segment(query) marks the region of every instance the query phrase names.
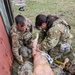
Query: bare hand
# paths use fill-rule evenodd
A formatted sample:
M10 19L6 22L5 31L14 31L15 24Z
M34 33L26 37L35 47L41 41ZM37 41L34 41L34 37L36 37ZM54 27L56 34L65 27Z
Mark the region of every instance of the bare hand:
M36 51L38 40L38 34L36 34L36 37L33 41L33 49L34 47Z
M23 64L23 59L21 55L20 55L18 59L19 64Z

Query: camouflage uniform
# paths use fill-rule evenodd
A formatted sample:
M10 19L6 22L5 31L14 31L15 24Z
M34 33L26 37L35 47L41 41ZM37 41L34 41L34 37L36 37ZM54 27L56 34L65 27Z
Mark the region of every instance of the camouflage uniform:
M58 19L58 20L54 22L52 27L47 31L45 30L41 30L40 34L39 35L39 39L40 49L44 51L49 52L51 57L59 60L62 61L67 57L69 56L66 56L66 52L61 52L61 47L60 49L61 45L62 44L69 43L71 47L71 41L72 43L71 39L72 41L72 35L69 31L69 26L64 20ZM73 56L73 58L74 58L74 57Z
M24 64L19 66L18 71L18 75L32 75L33 68L33 64L31 62L27 61L25 61Z
M26 23L27 27L26 31L21 32L16 28L16 24L13 25L11 30L12 44L12 50L14 55L18 61L21 60L21 59L20 55L25 58L27 58L33 55L32 54L31 51L32 53L32 31L31 33L32 26L30 20L26 19Z

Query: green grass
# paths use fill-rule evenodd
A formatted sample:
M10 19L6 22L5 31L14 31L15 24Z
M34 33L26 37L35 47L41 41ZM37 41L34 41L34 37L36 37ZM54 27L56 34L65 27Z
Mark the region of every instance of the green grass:
M25 11L22 11L22 12L18 10L20 6L17 6L13 5L14 12L14 16L19 15L17 14L22 14L23 15L31 20L33 25L35 25L35 18L38 14L42 13L47 15L50 14L58 15L59 16L67 21L71 27L71 32L73 35L73 43L72 44L73 48L73 52L75 52L75 0L27 0L27 3L25 7L24 5ZM34 30L34 35L37 31L38 30Z
M25 7L24 5L25 11L22 11L22 12L18 10L20 6L17 6L13 5L14 10L14 14L16 17L17 14L21 14L25 16L26 17L28 17L32 22L34 26L35 24L35 18L38 14L42 13L48 15L48 14L52 14L60 16L60 17L65 19L71 26L72 30L71 31L75 38L75 32L74 34L75 30L75 0L27 0L27 3ZM73 46L75 49L74 43L75 45L75 42L73 41ZM74 40L75 40L74 38L73 40Z

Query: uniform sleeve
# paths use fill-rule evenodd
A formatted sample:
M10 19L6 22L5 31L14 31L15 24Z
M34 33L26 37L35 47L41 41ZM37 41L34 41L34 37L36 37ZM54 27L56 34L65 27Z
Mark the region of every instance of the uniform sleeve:
M39 42L39 44L44 40L46 36L46 32L45 32L41 30L39 34L38 44Z
M42 43L40 46L40 49L45 51L48 50L53 49L58 43L60 38L61 32L58 30L54 28L53 28L49 29L49 31L47 32L47 36L45 42L46 43Z
M26 20L27 29L31 32L32 32L32 24L31 19L30 21L27 17Z
M11 30L11 34L12 42L12 49L13 53L17 60L21 59L18 57L20 57L19 52L20 45L18 41L18 35L14 32L12 31L14 30Z

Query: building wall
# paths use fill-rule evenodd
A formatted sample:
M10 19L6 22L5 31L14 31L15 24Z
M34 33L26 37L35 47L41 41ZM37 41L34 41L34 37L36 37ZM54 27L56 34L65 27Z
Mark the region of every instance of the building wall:
M7 33L10 34L10 30L13 23L14 21L13 12L12 12L12 7L11 6L9 6L11 4L11 1L10 0L0 0L0 12L2 14L2 18L3 18L4 23ZM7 1L6 4L4 4L5 3L5 1ZM8 7L8 10L5 8ZM9 22L12 20L12 23ZM5 5L8 5L8 6L5 6ZM10 20L9 20L9 17L10 17ZM9 9L9 7L11 8ZM8 2L10 2L8 3ZM7 12L7 11L9 11ZM9 3L10 3L10 4ZM11 9L11 10L10 10ZM11 12L10 12L11 11ZM9 12L9 13L8 12Z
M5 0L0 0L0 75L11 75L11 71L13 59L13 57L10 44L8 36L10 36L11 23L10 22L8 14L6 10L4 2L3 1ZM11 11L12 11L12 10L11 9Z
M1 14L0 15L0 75L11 75L11 70L13 58L11 50L11 48L7 34L4 26L3 20Z

